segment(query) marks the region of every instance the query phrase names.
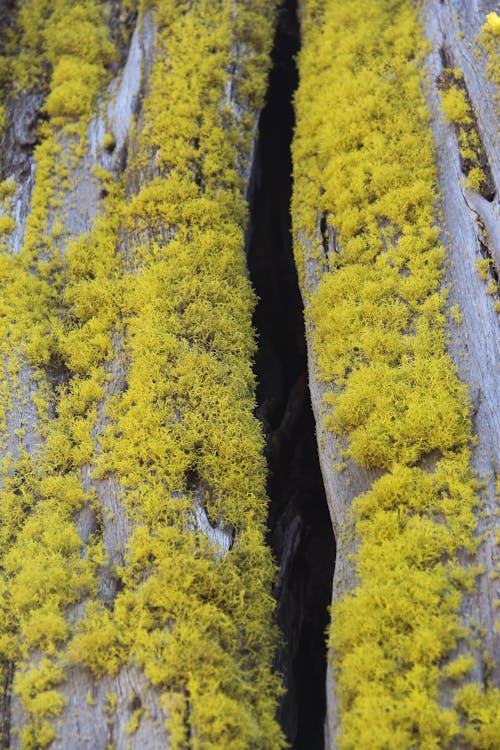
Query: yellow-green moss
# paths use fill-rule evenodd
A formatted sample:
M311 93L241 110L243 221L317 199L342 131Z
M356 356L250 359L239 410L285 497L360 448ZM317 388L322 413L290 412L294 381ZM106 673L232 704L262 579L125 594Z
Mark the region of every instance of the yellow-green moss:
M455 701L456 708L466 721L466 728L464 734L465 747L470 747L476 750L496 750L500 733L500 690L491 688L487 690L476 684L467 684L458 691Z
M483 31L489 33L493 34L495 36L500 36L500 17L497 12L492 12L487 14L485 23L483 26Z
M462 323L462 315L460 309L460 305L456 304L450 307L450 314L458 326Z
M109 151L111 152L115 147L115 140L114 136L110 133L105 133L102 143L102 146L104 150Z
M103 8L99 0L86 0L83 4L72 0L26 0L20 7L17 15L15 31L8 45L8 50L11 54L10 76L14 86L18 90L43 85L50 81L50 91L46 106L52 116L77 116L85 113L99 89L105 75L105 68L114 58L114 48L108 37L108 32L103 20Z
M475 261L475 265L481 279L485 282L487 282L485 289L486 293L494 297L498 295L499 289L499 285L494 275L494 262L491 258L485 257L487 258L482 258Z
M0 218L0 233L5 235L11 234L14 229L16 228L16 224L12 217L8 215L2 215Z
M455 86L451 86L448 90L443 93L442 100L442 106L444 114L448 122L460 124L471 124L470 111L470 106L464 91Z
M485 258L483 259L479 259L475 261L475 265L479 275L483 281L487 281L489 277L489 272L493 261L489 258Z
M116 193L108 196L108 215L99 217L91 237L83 237L67 247L64 272L63 319L55 317L42 327L32 323L25 351L28 360L40 367L48 365L71 368L73 375L68 384L59 388L56 395L58 414L57 419L42 420L44 449L36 459L35 476L30 476L31 488L25 481L23 489L32 492L37 505L30 499L26 508L32 515L15 514L16 528L12 529L11 505L1 507L15 540L4 559L4 569L9 581L10 608L17 623L17 655L29 664L34 649L60 662L63 644L72 632L65 619L67 606L97 592L97 569L103 562L102 541L97 537L88 539L83 557L81 539L74 524L74 514L92 499L83 490L80 468L92 461L94 449L92 434L99 402L107 378L103 364L111 348L111 337L117 312L116 301L117 289L106 295L113 280L117 280L116 233L120 218ZM25 708L33 717L33 736L42 747L39 728L44 706L63 707L52 700L54 689L39 695L35 704L30 700L21 681L14 686ZM42 399L40 406L41 417L47 410L47 402ZM93 304L95 314L87 312ZM96 287L100 293L96 301Z
M495 692L487 691L472 708L442 707L439 690L468 674L474 662L460 618L461 592L473 590L480 571L459 565L458 554L474 553L478 486L470 471L471 430L468 399L445 348L444 300L439 288L444 250L438 243L436 174L429 117L423 95L421 66L425 47L413 3L408 0L361 0L305 2L303 45L299 58L300 85L296 97L297 126L293 147L294 171L293 219L296 261L306 305L306 320L319 376L327 386L323 426L337 435L342 454L362 466L384 472L367 493L355 499L351 513L356 545L353 588L333 604L330 637L341 724L339 747L343 750L407 750L411 747L442 749L457 741L463 747L488 748L499 705ZM468 127L469 112L460 89L447 88L444 106L451 120ZM481 724L467 724L476 711L481 712ZM458 644L465 654L450 660Z

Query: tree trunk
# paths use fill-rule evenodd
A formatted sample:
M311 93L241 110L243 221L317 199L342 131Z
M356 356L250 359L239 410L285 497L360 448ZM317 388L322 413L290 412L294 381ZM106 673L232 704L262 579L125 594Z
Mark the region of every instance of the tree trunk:
M327 568L336 548L326 686L325 747L345 750L431 748L496 750L500 734L499 527L495 493L499 469L498 308L500 150L498 140L499 30L494 1L436 0L306 0L298 4L301 22L292 200L294 253L304 307L309 383L324 488L335 536L333 546L317 503L326 505L312 473L302 360L292 313L264 299L254 318L277 314L279 320L262 334L257 369L267 447L255 411L253 310L256 305L243 254L247 248L267 286L301 317L293 293L279 289L279 273L289 276L286 196L269 197L288 183L287 123L277 127L256 157L258 116L263 104L278 2L177 0L0 0L0 345L1 349L0 594L1 731L3 748L170 748L275 750L286 745L276 715L296 750L318 748L316 692L307 696L306 661L322 617L307 627L308 610L330 584ZM286 64L277 54L276 101L266 118L284 118ZM286 2L289 41L288 58L295 52L294 2ZM265 219L250 228L247 203L253 191ZM268 512L265 455L271 458L268 485L279 498ZM279 649L273 588L278 597L278 620L289 642ZM264 165L272 177L259 194ZM279 576L267 540L274 544Z
M140 3L27 0L2 9L2 237L2 466L2 730L4 747L119 748L277 748L283 739L274 717L279 690L271 665L276 643L271 592L275 566L264 540L266 508L263 444L254 409L252 294L244 263L245 197L250 175L258 112L262 104L273 32L274 3Z
M498 72L498 19L494 3L430 2L422 4L419 22L410 2L303 3L295 159L294 238L305 309L311 394L318 427L318 446L331 517L337 540L327 692L326 746L330 748L498 747L500 642L497 618L499 537L494 485L499 471L498 314L499 213Z

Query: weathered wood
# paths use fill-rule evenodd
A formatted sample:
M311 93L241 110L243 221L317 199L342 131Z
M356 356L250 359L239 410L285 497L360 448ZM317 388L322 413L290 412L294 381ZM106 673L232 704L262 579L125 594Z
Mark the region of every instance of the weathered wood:
M482 259L481 245L486 242L498 270L500 266L499 244L500 220L500 141L495 103L498 93L486 74L487 62L478 39L487 11L495 9L496 3L447 1L443 3L432 0L425 8L424 20L426 34L433 48L426 63L429 80L427 94L432 114L432 126L436 148L443 217L442 240L446 248L444 284L449 291L448 308L458 304L461 323L449 315L449 350L462 380L468 385L473 407L472 421L478 442L473 452L473 467L484 488L480 492L485 511L479 514L478 534L484 537L478 553L478 563L484 567L476 596L464 596L463 615L466 625L474 619L485 634L482 645L492 661L487 665L480 659L483 680L489 679L500 688L500 634L495 626L497 619L495 603L500 594L500 586L492 576L498 568L500 549L498 545L499 520L497 510L495 479L500 473L500 360L498 314L494 309L495 295L486 294L487 282L481 278L475 264ZM461 172L457 141L452 125L444 123L436 80L443 68L443 48L448 56L450 64L462 72L477 120L480 137L487 155L496 192L493 200L488 201L478 193L465 186L465 175Z

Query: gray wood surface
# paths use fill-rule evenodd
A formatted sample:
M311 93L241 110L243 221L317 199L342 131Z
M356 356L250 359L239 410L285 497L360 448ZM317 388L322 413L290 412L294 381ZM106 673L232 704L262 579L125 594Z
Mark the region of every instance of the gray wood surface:
M486 293L487 282L481 278L475 264L482 259L481 244L488 246L497 269L500 270L499 240L500 226L500 148L498 110L495 105L498 93L486 75L487 60L476 40L487 13L497 7L496 2L454 1L441 2L430 0L424 16L425 30L433 49L426 64L429 80L427 96L432 112L432 125L437 155L443 217L442 238L446 251L444 283L449 292L448 307L458 305L461 317L460 324L449 314L449 350L463 382L467 383L472 403L473 428L478 441L473 453L473 467L484 488L480 491L485 513L478 514L479 534L485 538L479 550L477 563L484 567L477 595L464 595L462 619L469 625L474 618L485 634L480 651L485 648L491 657L491 666L487 667L478 653L478 678L483 681L487 670L494 684L500 687L500 635L494 624L499 619L493 602L500 597L500 584L490 576L500 565L500 550L496 539L500 528L495 491L495 476L500 474L500 356L498 315L493 305L499 298ZM440 50L445 47L453 63L462 73L477 120L479 134L487 155L496 192L492 202L466 187L460 165L457 142L453 127L443 121L440 110L440 97L435 81L442 69ZM455 21L458 13L460 24Z

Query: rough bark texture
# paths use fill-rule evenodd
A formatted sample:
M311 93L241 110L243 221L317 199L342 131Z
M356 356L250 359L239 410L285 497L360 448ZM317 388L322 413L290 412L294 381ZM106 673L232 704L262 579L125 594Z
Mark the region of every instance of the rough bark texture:
M157 693L139 668L132 666L124 666L115 677L104 677L98 681L85 668L76 666L71 668L61 691L66 704L55 725L57 739L52 743L52 747L103 747L108 745L125 750L132 743L127 729L135 710L147 707L132 738L133 746L143 748L170 747L165 723L167 716L160 706ZM89 127L89 150L76 182L76 208L74 221L70 210L66 210L65 215L70 223L69 232L74 236L92 229L100 199L101 185L92 175L92 167L97 164L118 174L127 169L127 155L134 147L135 134L130 126L133 116L138 114L141 98L147 85L154 59L155 25L150 12L136 22L125 66L120 76L111 84L110 101L107 110L94 118ZM125 564L125 551L134 527L123 506L124 490L114 476L101 479L93 478L94 466L88 465L82 468L82 483L86 491L95 493L97 504L101 509L103 543L108 553L108 561L101 574L101 598L111 607L118 587L116 567ZM106 415L110 399L126 389L126 363L121 333L117 331L113 336L114 354L106 364L110 377L107 392L98 406L98 416L93 430L96 456L100 454L99 437L107 421ZM98 521L96 513L85 507L77 522L80 536L86 541L97 529ZM141 183L129 169L125 178L129 197L140 189ZM133 239L123 233L118 252L126 259L133 250ZM111 132L116 144L112 154L107 154L100 147L106 132ZM111 720L105 696L114 693L118 696L115 712ZM83 601L72 616L78 620L78 609L83 614ZM146 174L142 177L145 183L150 175ZM139 114L137 129L141 123Z
M481 494L484 512L479 515L478 533L484 540L478 551L476 563L484 568L476 594L464 594L461 613L465 626L473 626L483 633L477 652L477 666L471 676L483 684L500 685L500 634L495 625L498 621L495 603L500 591L496 578L499 558L499 527L495 482L500 470L500 401L498 369L500 358L497 313L494 306L495 298L485 292L487 282L480 277L475 263L485 257L485 247L497 270L499 266L500 186L498 124L498 92L486 74L487 58L477 41L487 12L495 9L496 3L463 2L459 0L431 1L424 6L422 21L432 49L426 64L426 72L429 77L427 95L431 111L443 212L442 241L446 249L444 284L448 290L449 350L461 378L468 386L473 408L473 423L478 442L473 452L473 468L484 485ZM477 127L491 171L493 194L488 199L464 185L466 174L462 171L457 138L452 125L443 121L438 78L444 68L458 68L462 73L477 120ZM320 433L319 448L334 527L340 541L352 499L369 488L375 477L356 466L348 466L341 479L331 468L333 462L339 460L335 436L327 433L326 438ZM328 712L326 724L326 747L335 749L340 720L330 662L328 677ZM338 546L333 601L340 596L345 584L351 589L355 582L348 568L347 557L353 549ZM316 375L314 361L310 356L310 387L319 425L323 388ZM454 304L459 306L462 321L458 324L449 311ZM446 705L452 699L449 694L442 699ZM309 278L318 278L313 271Z

